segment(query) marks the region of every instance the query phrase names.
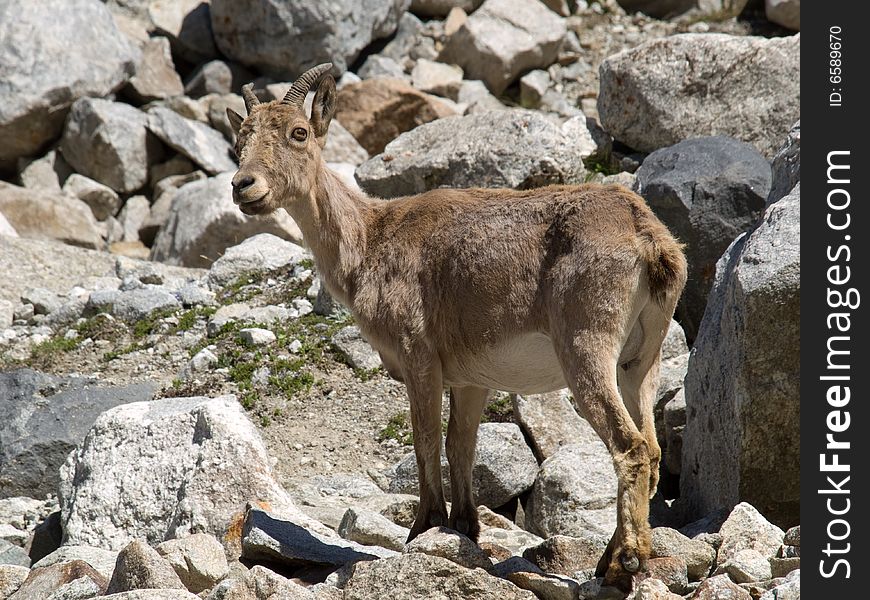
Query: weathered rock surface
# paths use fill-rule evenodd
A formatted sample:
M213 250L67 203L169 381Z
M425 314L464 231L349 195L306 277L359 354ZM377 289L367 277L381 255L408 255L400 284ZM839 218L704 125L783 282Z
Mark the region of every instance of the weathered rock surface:
M98 221L103 221L116 214L121 205L121 200L114 190L87 177L75 173L68 178L63 188L64 192L81 200L87 204Z
M94 249L103 247L103 242L96 221L90 208L76 198L53 192L27 189L0 181L0 211L19 236L39 240L56 240L69 244Z
M99 593L106 589L106 579L84 562L79 560L69 562L32 569L17 591L10 596L8 600L27 600L39 598L48 598L63 586L79 579L85 578L90 580Z
M571 576L578 571L595 568L609 541L609 537L602 534L587 534L581 537L574 537L562 535L555 535L546 539L536 546L526 549L522 554L523 558L527 559L545 572Z
M445 558L468 569L481 568L487 570L492 569L492 563L485 553L468 537L445 527L436 527L422 533L404 547L404 553L420 553Z
M719 261L710 301L690 359L685 391L687 424L683 436L681 499L685 498L691 519L729 508L745 499L774 522L789 527L799 521L799 446L794 441L800 439L800 356L798 350L800 337L800 184L790 194L769 207L755 230L736 240Z
M0 411L4 416L0 431L0 497L20 495L38 497L57 492L58 470L69 454L83 438L97 417L106 410L124 403L151 400L156 390L153 384L147 383L124 386L98 386L88 379L55 377L27 369L20 369L0 374Z
M343 127L339 121L334 119L330 125L325 146L322 155L325 161L329 163L345 163L357 166L368 160L369 154L349 131Z
M225 250L258 233L270 233L297 243L302 243L302 237L295 223L282 209L267 217L250 217L241 213L232 201L231 179L233 174L228 172L214 177L189 183L178 190L173 198L166 223L159 231L152 247L151 259L177 265L207 267L221 256Z
M298 566L308 564L342 565L359 561L366 561L397 555L394 551L374 545L363 545L337 537L334 532L308 518L288 520L259 509L249 506L246 512L242 532L242 557L252 560L264 560Z
M800 31L800 0L765 0L765 14L770 21L792 30Z
M708 294L714 279L716 262L736 237L751 228L764 208L771 184L770 164L752 146L729 137L717 136L691 139L654 152L647 157L637 172L636 191L643 196L655 213L677 238L686 245L685 251L689 268L689 277L676 314L690 339L694 339L704 313Z
M89 546L73 545L64 545L34 563L33 568L44 567L76 561L82 561L86 563L103 576L107 582L111 577L117 561L118 552Z
M495 598L502 600L535 600L536 596L530 592L522 590L508 582L491 576L481 569L467 569L447 559L420 553L411 553L376 561L356 563L344 588L344 600L371 600L375 598L390 598L394 600L409 600L423 598L462 598L466 600L481 600Z
M127 104L96 98L82 98L72 105L65 128L61 146L65 160L78 172L104 184L121 193L132 193L148 183L148 167L162 157L162 149L158 141L147 129L147 116L139 110Z
M386 37L393 33L403 12L407 9L410 0L355 0L348 2L329 1L312 4L304 0L211 0L211 17L213 33L218 48L227 57L275 76L295 78L308 68L320 63L332 62L337 73L342 74L365 47L375 40ZM278 41L289 39L295 40L291 46Z
M734 558L741 550L754 550L766 558L774 557L782 544L784 533L780 528L772 524L750 504L743 502L736 506L722 525L719 532L722 538L722 542L718 549L717 562L722 564Z
M585 443L564 446L542 464L525 507L527 529L545 538L557 534L582 537L590 532L610 536L617 522L615 513L617 482L610 455L601 441L590 441Z
M409 533L409 529L395 524L381 514L363 509L351 507L345 513L337 529L340 536L346 539L365 545L372 545L379 546L389 549L399 551L403 549Z
M0 564L0 597L5 598L9 598L21 585L26 579L30 572L29 568L24 566L14 565Z
M259 435L233 396L214 398L176 398L127 404L103 413L61 469L60 493L65 544L89 544L118 550L134 539L144 538L152 544L198 532L214 534L228 546L239 543L238 537L225 536L232 521L249 501L268 502L276 511L300 515L287 494L272 477L269 456ZM139 466L135 471L127 468L132 462ZM225 456L238 457L232 462L226 461Z
M431 121L454 114L453 110L446 104L415 89L406 83L396 79L378 78L363 81L345 86L338 92L336 117L370 155L381 153L387 145L401 134Z
M332 337L332 343L352 368L368 370L380 368L382 365L379 354L374 350L362 336L358 326L354 325L342 328Z
M481 79L495 95L499 95L521 73L537 68L546 68L556 60L566 29L565 22L538 0L486 0L480 8L468 17L458 31L449 37L438 59L461 66L469 79Z
M140 540L134 540L121 550L117 557L116 566L108 585L106 592L110 594L142 589L186 589L171 565L158 554L151 546Z
M231 147L220 133L201 123L183 117L168 108L156 107L148 112L148 128L166 144L187 157L200 166L209 174L214 175L222 172L235 170L236 164L231 155Z
M727 575L718 575L707 579L703 581L692 596L693 600L719 600L723 599L734 600L751 600L752 596L746 591L731 581Z
M708 544L702 541L690 539L674 529L663 527L657 527L652 530L652 551L651 556L655 558L672 557L681 557L686 563L688 579L692 581L698 581L708 576L716 558L716 551Z
M715 135L727 135L751 144L767 157L772 157L779 147L782 137L799 117L800 85L799 69L800 35L778 38L743 37L708 33L704 34L682 34L651 41L607 58L600 66L600 91L598 107L603 127L617 139L637 150L649 152L693 137Z
M58 136L70 105L79 97L106 95L119 88L132 73L139 52L118 29L104 4L93 0L51 0L23 3L5 0L0 5L0 120L0 136L4 141L0 154L0 171L12 169L19 157L36 155L44 145Z
M228 248L224 253L210 268L208 278L210 284L218 286L226 285L245 275L259 275L275 269L297 264L302 260L311 256L301 247L271 234L265 233L255 235L245 240L241 244Z
M171 54L169 40L164 37L156 37L148 40L142 48L142 55L136 66L134 75L130 79L124 92L140 103L144 103L154 100L164 99L184 93L184 87L175 67Z
M777 201L789 193L800 180L800 120L790 130L785 142L779 149L771 162L772 180L770 192L767 201L768 205Z
M0 271L5 274L4 285L0 287L0 298L17 303L22 292L33 287L43 287L58 293L66 293L75 285L90 276L101 276L114 271L116 257L103 252L98 252L51 241L0 236Z
M562 447L566 445L599 440L598 436L591 427L576 411L570 402L568 389L545 394L525 396L516 396L511 400L516 421L531 442L536 458L542 462L553 455Z
M440 119L409 131L387 145L383 154L372 158L357 169L356 176L363 190L373 195L386 198L419 193L440 187L503 187L523 189L561 183L581 183L586 175L582 158L591 154L595 147L590 135L578 134L578 123L567 122L562 129L538 113L524 110L506 110Z
M484 423L479 427L477 449L472 474L472 487L474 491L476 503L496 508L529 489L535 481L538 466L533 454L526 444L519 427L511 423ZM395 466L388 476L390 480L389 492L418 494L417 466L414 453L409 453ZM446 498L450 498L449 471L443 449L442 450L442 477Z
M156 548L157 553L170 564L181 581L188 590L194 593L199 593L212 587L229 574L229 566L222 545L214 536L198 533L186 537L164 542Z
M157 32L168 38L174 52L193 65L219 56L212 34L210 7L211 3L200 0L151 0L147 6L148 15Z

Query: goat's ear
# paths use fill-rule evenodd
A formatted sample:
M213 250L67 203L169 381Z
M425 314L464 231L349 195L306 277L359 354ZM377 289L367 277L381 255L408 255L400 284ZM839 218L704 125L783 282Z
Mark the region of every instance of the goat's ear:
M315 135L319 144L322 146L325 142L325 137L330 123L336 111L336 88L334 78L330 75L326 75L320 83L313 100L312 108L311 121Z
M238 135L242 123L244 118L233 110L227 106L226 113L232 128L234 132Z

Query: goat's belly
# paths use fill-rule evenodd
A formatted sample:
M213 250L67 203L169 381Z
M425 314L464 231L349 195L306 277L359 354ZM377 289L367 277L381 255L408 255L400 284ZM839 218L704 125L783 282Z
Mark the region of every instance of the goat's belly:
M473 385L493 389L524 394L544 393L566 387L564 376L557 359L550 338L543 334L536 333L518 336L496 346L486 348L473 355L457 357L455 363L448 366L444 373L445 384L458 386Z

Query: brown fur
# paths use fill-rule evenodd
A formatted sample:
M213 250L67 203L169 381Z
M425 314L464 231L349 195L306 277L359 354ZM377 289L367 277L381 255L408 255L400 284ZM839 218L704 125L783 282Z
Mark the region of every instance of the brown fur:
M328 290L348 307L390 373L408 387L420 482L420 508L410 538L435 525L446 524L475 538L479 529L470 478L478 423L490 388L532 394L570 386L577 410L588 420L610 450L619 482L617 530L598 568L609 583L630 588L632 573L643 567L650 553L648 501L655 490L660 454L651 417L661 346L687 274L681 247L638 196L621 186L555 186L522 191L498 189L440 190L384 202L347 188L323 163L320 152L334 107L334 82L328 76L318 88L310 121L298 108L275 103L257 106L241 125L239 139L240 169L234 180L234 197L244 212L257 215L284 206L300 226ZM440 480L441 400L443 386L451 389L451 410L447 436L453 503L448 517ZM303 144L291 136L300 126L311 133Z

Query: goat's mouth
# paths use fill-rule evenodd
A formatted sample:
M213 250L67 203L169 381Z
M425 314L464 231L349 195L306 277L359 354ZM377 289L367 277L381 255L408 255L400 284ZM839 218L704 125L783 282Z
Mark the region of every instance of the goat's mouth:
M252 215L261 214L269 210L268 201L271 192L267 191L257 199L251 200L247 200L237 201L240 211L247 215Z

